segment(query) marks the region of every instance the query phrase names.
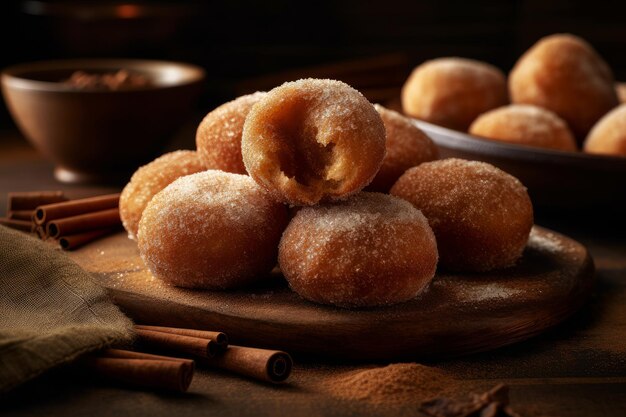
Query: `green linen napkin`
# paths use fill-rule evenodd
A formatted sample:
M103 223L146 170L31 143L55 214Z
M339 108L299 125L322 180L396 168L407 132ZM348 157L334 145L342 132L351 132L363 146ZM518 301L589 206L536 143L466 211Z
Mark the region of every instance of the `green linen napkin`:
M56 366L70 362L85 353L117 344L128 343L132 337L132 323L109 299L104 289L98 286L90 275L62 253L49 245L22 233L0 226L0 392L4 392Z

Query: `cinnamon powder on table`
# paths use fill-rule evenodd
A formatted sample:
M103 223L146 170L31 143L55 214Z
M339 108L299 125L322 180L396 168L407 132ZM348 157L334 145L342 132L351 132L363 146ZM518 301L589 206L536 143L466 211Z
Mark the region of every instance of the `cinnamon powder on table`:
M324 382L324 389L332 395L342 399L366 401L374 405L389 405L418 404L424 401L440 396L453 396L458 395L461 383L448 373L436 368L413 363L400 363L377 368L343 373Z

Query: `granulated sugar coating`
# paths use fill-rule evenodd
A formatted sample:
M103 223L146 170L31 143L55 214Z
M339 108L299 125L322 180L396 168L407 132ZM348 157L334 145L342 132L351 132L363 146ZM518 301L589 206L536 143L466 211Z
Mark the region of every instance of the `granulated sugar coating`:
M172 182L180 177L206 170L197 153L193 151L175 151L164 155L141 167L134 173L130 181L121 193L119 204L121 220L131 239L135 239L142 213L152 197Z
M201 159L209 169L215 169L240 174L247 174L241 155L241 141L244 122L252 106L265 96L265 92L256 92L256 93L243 96L222 105L207 114L198 127L196 135L197 149Z
M351 400L365 401L375 405L388 405L419 404L424 401L437 397L458 395L460 384L449 374L436 368L413 363L400 363L377 368L360 371L355 371L341 374L326 382L324 389L328 390L330 394L342 399Z
M477 116L491 109L507 104L508 100L506 77L498 68L483 62L461 58L438 58L424 63L415 68L405 83L402 89L402 105L404 113L413 117L450 128L465 131Z
M456 159L448 159L423 164L407 171L391 189L391 194L405 199L423 212L437 237L441 265L449 270L462 271L485 271L512 266L521 255L526 244L533 224L533 208L525 187L514 177L486 163Z
M385 129L379 114L361 93L342 82L330 80L305 79L286 83L272 90L254 106L248 115L243 129L242 152L245 167L252 177L278 200L294 205L313 205L321 201L332 201L344 198L359 191L373 179L381 165L385 152Z
M568 34L554 34L541 39L520 57L509 75L509 89L512 102L518 104L532 104L551 110L565 120L580 142L597 120L619 103L611 69L593 47L582 39Z
M138 245L141 256L149 269L156 277L176 286L191 288L210 288L223 289L241 286L263 278L276 265L277 247L282 233L288 221L287 207L276 202L248 176L211 170L178 179L155 196L145 209L139 226Z
M374 106L382 118L386 132L386 154L381 167L379 171L367 189L372 191L387 192L400 176L408 169L421 163L438 159L438 150L433 141L423 132L415 126L411 120L394 111L377 104Z
M469 133L487 138L504 142L537 147L567 151L576 151L577 147L575 139L567 124L553 112L533 105L508 105L485 113L477 118L470 127Z
M437 249L434 235L422 213L406 201L384 194L362 192L341 203L302 208L294 217L282 237L279 250L279 261L281 269L293 290L306 299L321 303L349 307L356 307L388 305L412 299L430 282L434 275L437 262Z

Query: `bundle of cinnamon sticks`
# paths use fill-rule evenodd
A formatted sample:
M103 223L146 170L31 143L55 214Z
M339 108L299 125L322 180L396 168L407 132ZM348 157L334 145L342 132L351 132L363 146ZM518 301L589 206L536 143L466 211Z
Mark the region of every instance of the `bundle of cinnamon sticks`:
M220 332L168 327L136 325L135 329L140 347L161 352L171 352L186 358L157 355L140 352L111 349L106 350L95 357L87 357L80 364L98 375L127 384L149 388L179 391L186 391L192 380L195 364L227 370L235 373L267 382L276 383L284 382L290 375L293 363L289 354L281 351L229 345L227 334Z
M112 232L121 226L118 206L119 202L119 194L113 194L81 199L69 200L62 191L40 191L32 192L9 193L7 214L7 218L0 218L0 224L23 231L36 234L40 239L57 241L62 250L72 250Z

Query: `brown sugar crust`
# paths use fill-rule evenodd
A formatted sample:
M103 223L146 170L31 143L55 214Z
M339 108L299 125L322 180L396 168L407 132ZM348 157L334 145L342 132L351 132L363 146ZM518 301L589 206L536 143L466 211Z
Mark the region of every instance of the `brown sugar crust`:
M475 135L498 141L536 147L567 151L576 151L577 147L575 139L567 124L553 112L536 106L528 105L508 105L485 113L477 118L470 127L469 133Z
M248 176L211 170L178 179L155 196L146 207L139 226L138 241L140 255L154 276L172 285L189 288L224 289L239 287L264 278L276 264L278 243L288 220L287 208L276 202Z
M497 67L478 61L460 58L439 58L424 63L415 68L405 83L402 89L402 102L403 112L408 115L419 119L456 130L465 131L477 116L491 109L507 104L508 100L507 96L506 77Z
M267 94L262 91L247 95L243 96L222 105L207 114L198 127L196 134L196 141L197 149L201 159L208 168L241 174L247 174L241 155L241 140L244 121L252 106Z
M408 170L391 189L391 194L407 200L424 213L437 238L441 266L453 271L485 271L512 266L521 255L528 239L533 222L533 208L525 187L514 177L486 163L456 159L446 159L427 163Z
M414 125L412 121L399 113L376 104L374 106L382 118L386 132L386 154L378 173L368 187L368 190L383 192L387 192L400 176L408 169L421 163L438 159L438 150L435 144L427 135Z
M622 156L626 156L626 104L622 104L610 112L601 119L598 122L591 130L584 144L584 151L590 153Z
M130 181L123 190L120 197L119 206L121 220L131 239L136 239L139 222L144 209L152 198L156 194L172 182L180 177L206 170L196 151L181 150L165 154L146 165L139 168L133 175Z
M305 79L286 83L272 90L252 108L245 122L242 140L243 160L249 174L278 200L294 205L312 205L322 201L331 201L344 198L359 191L371 181L379 169L385 154L385 133L382 120L374 108L362 94L344 83L331 80Z
M301 208L292 220L282 236L279 251L279 264L292 289L304 298L315 302L346 307L359 307L388 305L410 300L423 290L433 278L437 262L437 248L434 235L423 214L406 201L385 194L362 192L340 203Z
M579 141L583 139L593 125L606 113L618 104L612 73L608 65L587 42L575 36L567 34L557 34L543 38L522 55L515 65L509 76L509 88L512 102L518 104L531 104L551 110L565 120Z

